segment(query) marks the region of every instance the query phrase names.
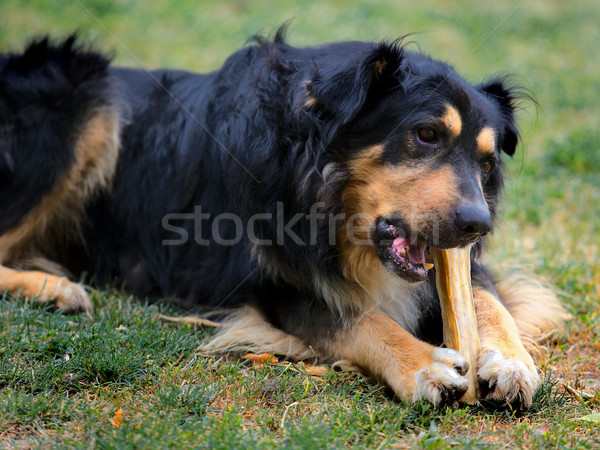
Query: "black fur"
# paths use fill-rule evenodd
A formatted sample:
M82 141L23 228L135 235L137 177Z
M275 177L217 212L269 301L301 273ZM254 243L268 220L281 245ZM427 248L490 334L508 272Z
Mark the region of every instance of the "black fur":
M311 236L311 221L305 216L293 223L296 214L309 215L312 205L319 204L318 212L326 217L341 213L342 194L348 178L348 161L368 146L384 143L386 147L379 164L400 164L429 157L408 151L407 135L422 121L442 113L447 102L478 115L472 123L501 130L500 147L511 156L519 139L513 116L515 94L500 78L476 87L465 82L447 65L405 49L398 43L349 42L309 48L292 48L279 37L273 41L261 39L229 57L221 69L208 75L169 70L152 71L108 67L108 60L97 53L76 49L71 39L54 46L46 39L31 45L21 54L4 55L0 61L0 233L17 226L73 164L73 142L85 113L104 103L130 111L129 122L123 124L119 161L112 187L88 202L82 224L83 242L76 242L54 259L76 275L87 273L100 285L116 277L129 289L140 294L179 298L187 305L209 308L234 307L249 302L261 309L274 325L310 343L319 336L334 331L343 322L314 288L315 272L341 291L346 282L340 268L340 247L330 242L331 231L327 218L317 218L317 234ZM244 226L256 214L264 215L254 222L255 238L273 242L257 258L245 232L237 245L222 245L215 241L235 239L236 230L233 218L219 221L216 237L210 221L220 214L236 215ZM424 313L414 329L431 342L442 339L438 302L431 288L429 297L417 299ZM473 151L465 142L458 145L450 163L466 181L473 174ZM499 155L498 164L485 180L484 190L493 216L502 182ZM277 220L292 224L290 229L302 243L280 233ZM473 264L476 283L490 284L488 273ZM212 219L194 223L190 218L195 213L209 213ZM181 245L164 245L187 237ZM446 246L459 245L448 237ZM348 304L348 315L357 312Z
M74 47L75 38L71 37L59 45L51 45L47 38L33 43L21 54L7 54L0 56L0 175L0 234L15 227L58 181L73 160L73 144L78 128L90 110L113 100L114 95L107 71L109 63L108 59L98 53L76 51Z

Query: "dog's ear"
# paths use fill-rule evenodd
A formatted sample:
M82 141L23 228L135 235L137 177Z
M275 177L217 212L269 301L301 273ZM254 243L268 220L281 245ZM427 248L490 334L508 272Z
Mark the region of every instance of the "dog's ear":
M520 137L515 118L515 102L519 95L516 88L507 87L503 79L499 79L490 81L479 86L482 91L496 101L500 107L503 123L503 128L500 138L500 148L509 155L513 156Z
M360 53L352 57L344 58L332 57L334 61L316 68L316 72L312 79L305 83L307 98L303 106L320 115L324 113L338 121L338 125L344 125L351 121L367 102L368 97L384 92L389 89L400 84L399 69L403 59L403 48L394 43L390 44L383 43L377 45L370 51Z

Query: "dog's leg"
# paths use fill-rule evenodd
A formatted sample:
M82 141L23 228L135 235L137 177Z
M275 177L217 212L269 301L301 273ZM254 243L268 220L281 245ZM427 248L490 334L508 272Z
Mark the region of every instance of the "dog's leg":
M460 399L467 390L469 382L465 375L468 370L468 362L457 352L450 349L437 348L419 340L405 330L397 323L384 315L372 313L366 315L356 322L348 331L342 332L332 341L330 350L334 357L349 360L392 388L396 395L404 401L426 400L436 404L451 404Z
M256 295L253 307L260 312L253 317L263 317L262 321L270 323L269 327L261 327L253 320L254 326L249 327L243 317L238 316L235 322L228 325L213 348L224 342L226 347L232 348L232 341L256 344L252 348L270 351L284 348L283 354L299 354L285 350L291 341L300 342L312 350L307 356L314 355L321 361L335 362L343 360L371 375L390 387L399 399L409 402L423 400L438 404L450 404L460 399L469 387L469 381L465 376L468 370L468 363L456 350L437 348L416 338L395 321L379 311L362 313L348 311L341 316L327 305L325 301L315 298L308 298L294 287L284 282L278 283L264 283L260 292ZM264 331L274 327L295 339L289 340ZM273 342L280 342L278 346L273 346ZM299 349L299 345L293 345L294 349Z
M482 394L485 398L499 402L507 402L517 408L530 406L535 392L541 381L532 358L525 349L521 341L518 329L512 316L495 295L485 290L474 290L474 298L481 348L478 364L478 376L481 381Z
M0 291L7 291L15 295L21 294L25 296L34 298L40 303L51 303L54 307L62 309L65 313L86 312L91 312L93 308L85 289L81 285L71 282L65 278L38 271L19 271L2 266L0 266Z

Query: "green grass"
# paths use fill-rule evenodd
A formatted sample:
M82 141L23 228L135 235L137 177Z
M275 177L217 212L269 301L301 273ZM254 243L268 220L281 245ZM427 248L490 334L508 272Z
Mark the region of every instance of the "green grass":
M600 94L600 5L597 1L549 2L544 0L447 2L443 0L359 2L350 5L341 1L197 1L4 0L0 5L0 44L4 50L21 48L31 36L49 33L64 36L77 29L88 42L114 55L116 64L152 68L162 66L202 71L217 69L227 55L244 44L247 37L257 32L269 32L291 18L288 40L300 46L342 39L381 40L412 32L424 51L457 66L467 79L477 83L491 74L510 73L534 92L540 108L527 104L519 117L526 144L514 160L507 160L509 174L501 218L490 246L490 261L504 267L517 261L556 285L565 304L575 316L569 338L549 348L543 374L548 378L530 411L521 414L482 408L434 409L427 405L406 405L393 401L386 392L358 375L332 372L323 377L310 377L302 367L283 362L256 368L238 359L203 355L198 348L210 331L159 321L158 312L177 314L176 310L150 305L116 291L96 292L94 316L64 316L34 307L22 299L0 300L0 446L22 448L39 447L141 448L184 447L221 448L421 447L425 448L474 447L597 447L600 443L600 425L578 419L600 409L600 133L598 129ZM565 391L565 384L597 398L581 397ZM123 419L120 427L111 422L120 408Z
M203 355L195 350L206 334L187 325L170 325L157 319L161 307L138 304L115 293L105 293L95 299L99 310L95 316L64 316L37 308L22 300L1 301L0 312L2 323L9 324L0 331L1 366L0 375L0 437L7 446L120 448L179 447L227 448L238 447L338 448L353 445L366 448L405 444L435 448L442 446L484 446L508 440L514 444L538 443L593 444L593 425L577 421L588 409L573 402L549 379L538 393L532 409L522 415L485 408L436 409L426 404L408 405L396 403L380 388L358 375L330 371L323 377L312 377L299 365L280 363L255 368L243 361ZM539 436L532 435L540 426L540 419L554 424L550 432ZM115 427L111 421L120 408L123 418L121 426Z

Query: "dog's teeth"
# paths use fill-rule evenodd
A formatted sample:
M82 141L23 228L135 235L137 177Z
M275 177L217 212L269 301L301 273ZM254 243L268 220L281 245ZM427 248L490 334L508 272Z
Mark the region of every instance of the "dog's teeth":
M423 277L427 275L427 271L422 267L418 266L415 266L411 264L411 268L418 274Z
M423 262L423 266L427 271L433 268L434 266L434 264L425 262L424 264Z

